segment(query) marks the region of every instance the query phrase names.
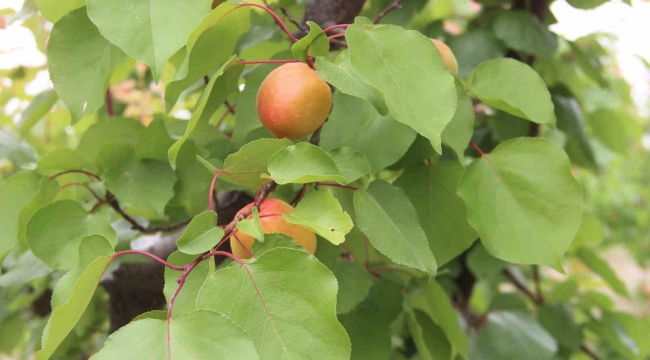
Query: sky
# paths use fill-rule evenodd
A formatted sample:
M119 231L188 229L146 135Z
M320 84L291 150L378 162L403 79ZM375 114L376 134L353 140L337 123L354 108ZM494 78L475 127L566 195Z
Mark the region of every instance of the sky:
M613 44L622 74L632 86L632 95L643 116L649 116L647 104L650 98L650 72L637 56L641 56L650 61L650 1L634 0L632 8L619 0L614 0L592 10L581 10L573 8L565 0L557 0L552 5L551 10L559 22L550 28L571 41L592 33L605 32L615 35L618 40ZM15 24L4 30L0 30L0 69L14 68L18 65L33 67L45 64L46 58L36 47L36 43L30 31ZM35 94L52 87L47 71L43 71L26 90L28 94ZM24 0L0 0L0 8L12 8L18 11L22 6ZM13 106L21 106L21 104L9 104Z

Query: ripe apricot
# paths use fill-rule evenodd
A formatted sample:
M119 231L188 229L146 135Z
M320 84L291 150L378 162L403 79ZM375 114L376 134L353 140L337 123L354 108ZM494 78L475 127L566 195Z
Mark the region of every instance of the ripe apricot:
M331 91L327 83L318 76L315 70L303 63L289 63L281 66L271 72L262 83L257 93L257 111L263 125L274 135L279 138L298 139L308 135L313 132L324 123L328 116L332 105L332 98Z
M314 233L304 227L294 224L288 223L281 215L285 213L290 213L294 211L293 207L280 199L268 198L260 205L259 213L262 232L266 234L271 233L281 233L293 238L297 244L303 246L309 253L314 254L316 250L317 241ZM252 246L255 240L252 236L240 232L236 233L237 238L233 237L230 238L232 253L236 256L242 259L247 259L251 257L248 253L252 253ZM238 215L247 211L254 206L253 202L240 210L237 214ZM243 245L246 250L241 246Z
M456 59L452 51L449 46L442 42L438 40L434 39L430 39L435 45L442 57L444 63L447 68L456 75L458 72L458 64Z

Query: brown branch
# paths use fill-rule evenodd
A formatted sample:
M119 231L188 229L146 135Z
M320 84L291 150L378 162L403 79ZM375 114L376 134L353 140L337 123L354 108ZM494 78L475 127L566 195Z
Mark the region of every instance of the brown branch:
M105 98L107 110L107 115L110 117L114 116L115 112L114 111L113 100L111 92L109 86L106 91Z
M591 358L594 360L599 360L599 358L597 354L592 350L585 345L581 343L580 348L581 350Z
M543 303L540 298L539 298L529 289L527 285L519 280L510 270L506 268L503 272L517 288L528 297L537 305L542 305Z
M536 295L538 299L539 299L541 303L544 303L544 298L543 293L541 289L541 282L540 277L539 266L537 265L532 265L534 284L535 282Z
M136 230L143 233L155 233L161 231L163 232L172 231L182 227L188 224L193 218L189 218L173 224L157 226L148 226L146 227L141 225L133 218L124 211L121 207L116 197L111 192L107 191L106 194L106 200L109 205L125 220L131 224L133 230Z
M373 24L377 24L378 23L387 15L391 12L396 9L401 8L401 3L406 0L397 0L394 2L378 14L373 20Z

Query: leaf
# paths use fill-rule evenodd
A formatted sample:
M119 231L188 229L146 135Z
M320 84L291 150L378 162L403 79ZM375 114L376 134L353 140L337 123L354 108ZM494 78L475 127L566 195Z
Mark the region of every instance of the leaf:
M345 314L351 311L368 296L372 283L372 278L369 272L362 263L347 261L337 261L334 266L333 270L338 282L339 286L337 297L337 315Z
M582 189L571 173L569 160L564 152L548 140L536 138L518 138L501 143L490 153L473 162L465 171L458 188L458 193L467 205L469 223L477 230L483 244L491 255L509 262L527 264L543 264L558 268L562 256L568 248L580 225L582 212Z
M59 148L45 154L38 160L37 167L37 171L45 175L54 175L61 172L69 170L82 169L85 167L84 158L77 152L73 150L63 148Z
M345 314L338 317L349 335L352 343L352 355L351 360L391 360L391 324L401 311L403 298L400 286L388 280L375 281L374 286L370 289L369 296L357 307Z
M321 146L328 151L339 147L346 146L365 154L371 165L371 172L375 173L397 162L406 152L415 139L417 133L409 127L397 121L390 116L381 116L367 101L340 93L335 91L332 111L327 122L323 126L321 134ZM391 146L386 146L389 142Z
M465 161L464 153L473 134L475 118L474 108L471 100L465 91L464 87L461 82L456 80L457 104L456 110L450 123L445 128L442 133L442 142L454 151L460 163L464 165Z
M267 164L272 156L281 150L291 145L291 141L287 139L260 139L248 143L240 148L236 153L230 155L225 159L223 168L224 172L219 179L237 184L243 184L249 186L260 186L264 180L260 176L268 170Z
M567 141L565 147L569 156L573 163L577 163L588 168L597 169L595 157L591 144L585 132L585 121L582 115L579 104L574 98L570 98L557 95L553 95L552 98L555 110L555 114L557 119L557 128L567 134Z
M14 263L10 266L5 266L5 272L0 277L0 287L8 288L14 286L21 287L31 281L49 275L51 272L50 268L37 258L36 258L32 252L28 250L18 256Z
M117 46L130 56L149 66L156 81L160 78L165 62L178 50L185 45L191 32L196 28L204 17L210 13L209 2L194 1L187 3L180 17L176 1L170 0L115 0L111 1L93 0L88 0L88 15L104 37L113 44ZM173 26L169 25L173 20Z
M101 171L101 177L105 182L106 188L114 194L121 203L127 204L151 211L162 217L165 211L165 206L174 195L173 187L176 181L176 175L168 163L155 160L139 159L135 158L135 150L127 143L115 143L104 146L98 156L98 166Z
M633 359L637 358L638 348L634 340L629 336L621 325L616 322L613 322L606 318L602 321L598 321L593 319L586 323L585 327L592 332L596 334L610 347L625 358L629 359Z
M336 164L341 174L346 178L348 183L351 183L357 180L361 177L370 173L371 171L370 164L365 154L357 151L350 147L340 147L328 151L328 155L330 155Z
M599 276L618 294L625 297L629 297L629 293L625 284L611 267L608 262L603 259L593 250L586 247L583 247L577 250L576 254L588 267L593 272Z
M197 146L193 140L189 140L182 145L177 157L177 165L175 171L178 180L174 186L174 198L169 202L175 204L185 204L196 196L197 192L204 195L208 192L213 175L204 165L199 158L198 154L204 150ZM204 206L207 206L207 197L203 196Z
M250 26L250 7L237 7L236 5L224 3L219 6L207 16L200 23L192 32L188 38L185 50L186 55L173 79L167 86L165 90L165 104L167 113L171 110L183 91L208 74L212 73L216 66L229 63L240 35L248 31ZM211 104L218 108L223 101ZM216 76L223 70L218 70L216 74L211 76ZM240 77L238 72L236 78ZM222 89L218 85L217 89Z
M428 38L415 31L408 31L393 25L376 26L355 24L347 28L346 35L350 53L350 62L354 70L368 83L377 88L384 94L387 106L395 119L409 126L430 140L435 150L441 154L441 135L445 127L452 119L456 106L456 94L453 77L444 66L440 54Z
M500 311L489 314L487 322L476 337L472 338L469 350L469 358L479 360L525 359L530 360L552 360L558 349L556 341L528 314L521 312L506 312Z
M224 235L224 230L217 226L217 213L213 211L209 210L197 215L190 222L182 236L175 241L179 250L186 254L197 255L209 250L217 244Z
M296 59L305 62L309 56L313 57L322 56L327 56L329 52L330 46L327 36L320 27L319 25L312 21L307 21L306 23L310 29L309 33L305 36L301 38L290 47L293 55Z
M33 172L25 172L15 174L7 179L0 182L0 213L4 214L0 218L0 262L5 255L15 247L18 242L19 222L19 215L23 207L27 205L34 196L39 190L41 180L41 176Z
M186 279L182 290L178 295L174 303L172 316L175 320L180 316L197 310L196 302L197 296L202 286L206 279L213 271L214 263L210 261L201 261L194 269ZM164 271L165 284L163 289L168 305L172 295L179 285L177 281L181 275L183 273L166 267ZM185 254L179 251L175 251L168 257L167 261L173 265L180 266L185 266L193 262L198 256Z
M416 310L407 310L405 313L405 319L418 352L419 358L423 360L443 360L450 359L452 354L451 346L443 331L423 312Z
M415 166L405 169L402 175L394 184L402 189L415 207L420 224L424 230L431 250L440 266L448 262L469 248L479 236L467 220L467 211L464 201L457 195L456 190L465 170L460 164L448 161L442 161L431 168L421 163Z
M304 247L295 243L294 239L284 234L280 233L271 233L269 234L265 234L263 242L257 241L253 243L252 251L255 257L259 257L268 251L273 250L277 248L285 248L297 250L306 252Z
M252 207L252 213L250 219L244 219L237 222L236 225L237 229L242 232L253 237L260 242L264 242L264 234L262 230L260 221L259 214L257 207Z
M470 91L484 103L490 106L536 123L554 125L556 121L549 92L540 76L529 66L516 60L503 58L487 61L480 64L475 70L470 80Z
M32 101L24 112L22 112L19 123L21 137L24 137L29 134L30 130L36 124L50 111L58 99L58 95L52 90L47 90L38 94Z
M58 22L63 16L67 14L73 10L84 6L86 2L85 0L34 0L39 10L45 19L53 23Z
M173 168L176 169L176 159L181 148L184 143L192 134L196 127L200 124L208 122L211 117L232 92L237 91L238 81L240 75L243 70L242 66L237 66L229 68L236 60L236 56L233 56L217 70L205 87L189 121L187 127L183 136L179 139L169 148L168 153L169 160ZM166 88L169 90L173 83Z
M169 359L180 360L203 359L244 360L258 360L255 348L243 330L224 315L212 311L198 310L184 315L169 322L156 319L144 319L133 322L114 333L108 338L103 348L90 359L95 360L132 359L151 360Z
M597 245L603 241L603 225L599 218L589 213L583 212L582 221L579 230L571 244L569 251L574 252L584 246Z
M389 113L382 94L374 87L365 82L352 68L350 61L349 50L343 50L337 57L335 62L331 62L324 56L318 57L316 62L317 72L320 77L341 92L345 94L350 95L366 100L372 104L380 115L385 116Z
M82 157L86 162L94 164L97 156L104 145L112 143L125 142L135 145L145 129L138 120L115 116L100 121L87 129L80 140L75 152Z
M557 37L544 26L537 17L524 11L506 11L499 12L494 23L493 30L496 37L503 41L509 48L529 54L541 57L551 57L557 49Z
M78 265L79 255L77 250L83 238L89 235L97 234L105 236L113 246L117 243L117 236L110 225L110 217L107 213L99 212L90 214L77 202L70 200L60 200L38 210L27 224L26 235L27 244L36 256L53 269L73 269Z
M599 140L608 148L622 155L628 155L630 151L630 146L632 135L629 129L630 125L630 116L624 112L607 109L600 109L588 115L589 124L595 137Z
M330 156L317 146L304 142L284 148L276 152L268 161L268 170L271 178L281 185L291 183L301 184L322 181L331 181L346 185L347 181L340 173L334 161Z
M161 119L156 119L143 130L140 134L137 141L137 145L135 149L136 157L140 159L149 159L163 161L168 161L167 152L174 142L169 136L163 120Z
M538 311L538 318L540 323L557 341L561 347L571 350L576 350L581 346L582 340L582 330L575 320L571 310L571 306L567 303L560 303L541 306Z
M447 43L457 59L459 67L459 75L464 78L470 77L474 69L482 62L497 58L504 57L507 48L497 39L492 31L485 27L472 30L451 38Z
M435 274L437 268L436 261L429 248L426 236L418 221L418 216L415 209L402 190L383 181L379 180L371 183L367 190L357 190L354 195L354 206L358 227L368 238L373 247L397 263L426 272L431 275Z
M409 298L409 302L411 306L424 312L440 327L451 344L455 353L459 353L466 357L467 355L469 341L468 336L462 328L455 310L452 306L449 298L441 286L435 281L430 282L421 278L418 282L422 294L420 298L411 294Z
M607 0L568 0L567 2L573 7L579 9L593 9L607 2Z
M84 116L92 113L104 104L105 93L113 69L127 59L126 55L118 48L107 41L99 32L88 18L85 7L73 11L66 15L54 25L48 44L48 68L55 90L72 114L73 123Z
M332 193L325 189L320 189L308 193L298 204L293 212L282 215L285 220L290 223L300 225L314 232L336 245L340 244L345 240L345 236L353 227L352 221L347 213L343 211L341 206Z
M477 243L471 250L467 258L467 265L469 269L476 277L480 279L492 277L501 273L509 264L491 255L490 254L481 243Z
M44 331L42 341L43 348L36 353L36 360L42 360L49 359L57 348L72 330L83 314L90 302L97 286L104 272L112 259L111 253L97 257L88 264L80 264L81 266L71 271L62 278L54 291L52 303L53 310ZM104 242L108 243L107 239L103 238Z
M260 359L302 358L330 360L350 359L350 343L345 331L335 316L337 285L336 280L329 270L306 251L283 248L277 248L266 252L254 261L241 266L235 263L211 275L205 283L198 296L197 305L200 309L208 309L223 313L244 329L257 348Z

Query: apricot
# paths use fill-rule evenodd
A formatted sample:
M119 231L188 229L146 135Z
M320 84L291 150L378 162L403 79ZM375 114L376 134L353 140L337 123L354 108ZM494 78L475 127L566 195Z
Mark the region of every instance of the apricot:
M455 74L459 73L458 72L458 64L456 59L451 49L445 43L435 39L430 39L435 45L442 57L443 61L445 65L449 70Z
M303 63L289 63L281 66L271 72L262 83L257 93L257 111L263 125L276 137L295 140L311 134L324 123L328 116L332 106L332 98L331 91L327 83L318 76L315 70Z
M314 254L316 250L317 241L314 233L307 229L301 226L287 222L281 214L294 212L294 208L287 203L279 199L271 198L267 198L260 206L259 211L261 228L263 233L282 233L294 239L295 243L304 247L309 253ZM236 232L237 240L234 236L230 238L232 253L236 256L242 259L249 259L252 252L252 246L255 240L252 236L240 232ZM255 203L251 203L240 210L237 214L238 215L247 211L253 207Z

